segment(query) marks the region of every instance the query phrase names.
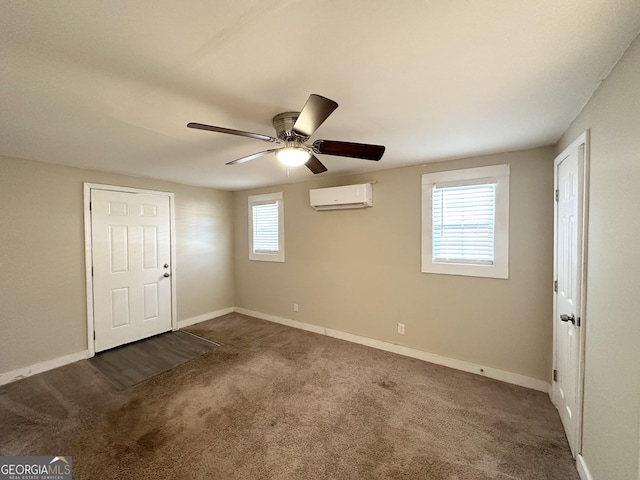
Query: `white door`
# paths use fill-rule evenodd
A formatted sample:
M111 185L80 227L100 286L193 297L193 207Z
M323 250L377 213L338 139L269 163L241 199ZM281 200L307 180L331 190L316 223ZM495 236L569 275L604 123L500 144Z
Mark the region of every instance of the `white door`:
M91 189L91 222L95 351L101 351L171 330L172 326L170 209L169 196Z
M582 250L583 246L584 170L584 145L580 144L564 153L556 159L556 215L555 274L557 283L554 287L555 292L554 325L555 351L554 397L574 458L577 453L579 426L581 414L581 384L580 363L582 343L582 303L583 259Z

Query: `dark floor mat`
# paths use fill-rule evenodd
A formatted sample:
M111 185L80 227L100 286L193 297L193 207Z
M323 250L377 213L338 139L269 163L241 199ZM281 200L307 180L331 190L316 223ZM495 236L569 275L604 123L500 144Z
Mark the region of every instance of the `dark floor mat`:
M180 331L163 334L112 349L98 354L90 360L94 367L119 389L122 390L198 357L215 349L217 345L207 340L192 334Z

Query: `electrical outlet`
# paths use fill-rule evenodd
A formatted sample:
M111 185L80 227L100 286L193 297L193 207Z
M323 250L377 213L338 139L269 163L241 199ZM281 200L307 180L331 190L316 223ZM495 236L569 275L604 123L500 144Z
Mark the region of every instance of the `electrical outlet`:
M397 333L403 335L405 334L405 324L399 323L397 325Z
M294 312L298 312L299 310L299 305L296 303L294 303L293 306L293 310Z

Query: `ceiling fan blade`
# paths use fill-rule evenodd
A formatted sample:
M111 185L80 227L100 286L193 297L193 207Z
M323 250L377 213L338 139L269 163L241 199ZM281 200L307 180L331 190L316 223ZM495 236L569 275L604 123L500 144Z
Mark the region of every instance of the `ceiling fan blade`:
M221 133L231 134L265 141L278 143L282 143L280 139L273 137L265 135L249 132L231 129L192 122L187 124L187 127L197 129L204 130Z
M276 151L277 149L268 149L270 150L263 151L239 158L226 163L226 165L231 165L244 163L249 161Z
M298 117L292 129L294 133L304 137L310 137L315 131L332 113L339 105L334 101L316 94L311 94L308 99Z
M326 140L316 140L313 144L313 151L317 153L363 159L377 161L381 159L385 151L385 147L380 145L375 145L336 141Z
M327 168L322 164L318 158L313 155L312 154L310 158L305 164L313 174L318 174L327 171Z

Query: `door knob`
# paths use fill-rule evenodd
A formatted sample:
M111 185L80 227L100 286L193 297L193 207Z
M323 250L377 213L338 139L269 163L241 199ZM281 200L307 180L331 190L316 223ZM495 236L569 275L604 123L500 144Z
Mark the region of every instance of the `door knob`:
M575 319L575 315L573 314L569 315L564 314L560 315L561 322L570 322L575 325L576 323Z
M168 273L164 273L163 277L164 275L165 279L166 277L170 277L170 274Z
M169 266L166 262L163 267L163 268L167 269L165 268L169 268Z

